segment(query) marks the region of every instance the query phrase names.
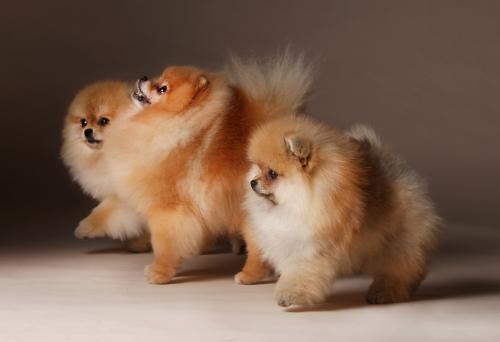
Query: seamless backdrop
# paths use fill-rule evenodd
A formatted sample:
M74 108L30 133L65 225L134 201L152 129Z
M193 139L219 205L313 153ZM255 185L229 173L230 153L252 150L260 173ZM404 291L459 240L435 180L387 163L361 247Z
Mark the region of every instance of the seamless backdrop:
M316 78L308 112L341 128L360 122L372 125L387 142L428 180L430 191L447 221L496 226L500 218L500 137L498 133L500 124L500 2L492 1L221 1L56 1L9 1L3 4L0 16L1 61L0 66L0 107L2 132L0 145L2 192L0 209L3 217L23 218L40 213L56 216L76 208L87 210L92 204L70 180L59 159L60 133L66 108L75 92L87 83L102 79L119 79L132 80L144 74L154 75L170 64L192 64L213 69L220 68L231 51L244 56L267 56L288 45L305 52L316 67Z

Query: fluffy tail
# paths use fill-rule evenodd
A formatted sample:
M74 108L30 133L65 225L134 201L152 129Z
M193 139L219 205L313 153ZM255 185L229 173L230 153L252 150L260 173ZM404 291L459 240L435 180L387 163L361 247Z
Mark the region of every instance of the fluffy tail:
M227 77L231 83L239 87L253 100L264 106L265 110L271 115L278 114L293 114L302 110L304 106L312 84L312 66L305 63L303 55L293 55L288 48L285 51L265 60L251 59L243 60L235 55L231 57L225 71Z
M359 124L354 126L353 126L346 132L348 136L360 142L365 149L371 156L372 161L378 164L391 179L396 180L400 178L414 173L407 167L405 162L397 156L392 153L382 142L381 140L372 128L364 125Z
M367 143L373 148L380 149L383 147L380 139L372 128L364 125L359 124L352 127L346 132L350 137L363 143Z

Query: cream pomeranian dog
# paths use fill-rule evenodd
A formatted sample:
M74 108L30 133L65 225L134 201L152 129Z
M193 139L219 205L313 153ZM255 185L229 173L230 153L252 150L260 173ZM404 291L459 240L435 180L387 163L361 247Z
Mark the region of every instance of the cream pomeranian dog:
M159 76L151 80L144 77L137 81L133 97L144 109L127 120L119 122L110 133L109 141L103 148L113 183L119 197L144 217L150 230L154 256L154 262L145 269L145 277L151 283L158 284L169 283L183 259L198 254L219 235L243 235L247 246L248 256L241 278L261 278L264 267L253 243L245 234L245 217L242 207L246 181L245 176L251 166L246 158L247 142L254 129L269 118L287 112L294 112L303 105L310 83L310 74L300 58L292 59L288 53L268 63L245 63L235 60L225 74L218 74L192 67L173 66L168 68Z
M77 94L70 106L64 124L61 156L74 179L78 182L85 192L100 202L87 218L81 221L74 234L79 238L90 238L107 236L115 239L130 240L128 246L131 251L143 251L148 249L149 241L143 220L138 213L116 197L105 162L103 146L107 143L107 138L116 121L122 120L135 113L138 109L131 100L130 95L132 87L123 82L113 81L103 81L87 86Z
M286 116L265 124L251 138L248 155L254 166L249 173L245 206L248 211L254 240L264 257L280 276L275 291L276 302L282 306L305 305L323 301L330 291L336 276L362 272L375 277L366 297L369 303L386 303L406 301L425 276L428 254L435 244L437 228L440 221L419 177L385 147L371 129L361 126L344 133L303 116Z

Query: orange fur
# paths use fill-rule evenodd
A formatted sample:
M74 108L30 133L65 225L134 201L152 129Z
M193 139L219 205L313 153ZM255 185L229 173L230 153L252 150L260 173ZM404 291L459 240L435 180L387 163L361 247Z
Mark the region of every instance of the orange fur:
M241 204L246 184L245 175L249 167L246 157L246 149L249 136L254 129L268 117L258 103L249 99L242 90L228 84L222 76L210 73L191 67L169 67L160 77L137 86L150 102L142 111L120 126L109 145L109 161L120 197L145 217L150 228L155 261L146 269L146 277L150 283L167 283L175 275L175 271L184 258L199 253L206 244L222 234L243 235L242 231L245 226L245 219ZM254 244L247 242L251 266L246 269L258 273L266 272L259 269L258 254L252 249ZM158 88L168 84L168 91L164 94L159 94Z

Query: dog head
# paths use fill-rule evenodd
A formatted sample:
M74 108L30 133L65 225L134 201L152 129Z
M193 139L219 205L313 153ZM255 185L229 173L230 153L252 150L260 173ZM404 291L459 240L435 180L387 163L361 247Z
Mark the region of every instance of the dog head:
M65 138L67 142L73 141L82 143L91 149L100 149L104 143L109 127L118 116L124 114L131 103L129 97L130 90L126 83L114 81L105 81L103 82L98 82L86 87L78 93L69 108L65 124Z
M313 172L313 167L316 163L313 141L310 137L310 133L303 127L299 129L294 125L295 121L287 118L270 122L261 127L252 137L250 142L248 156L254 166L250 174L250 188L258 195L276 205L292 200L298 196L302 196L304 191L308 190Z
M182 112L191 106L201 103L206 96L210 88L209 76L197 68L189 67L173 66L175 67L169 67L159 76L151 80L148 77L144 76L137 81L135 89L132 94L132 98L135 104L142 108L151 106L163 111L174 113L178 113Z

